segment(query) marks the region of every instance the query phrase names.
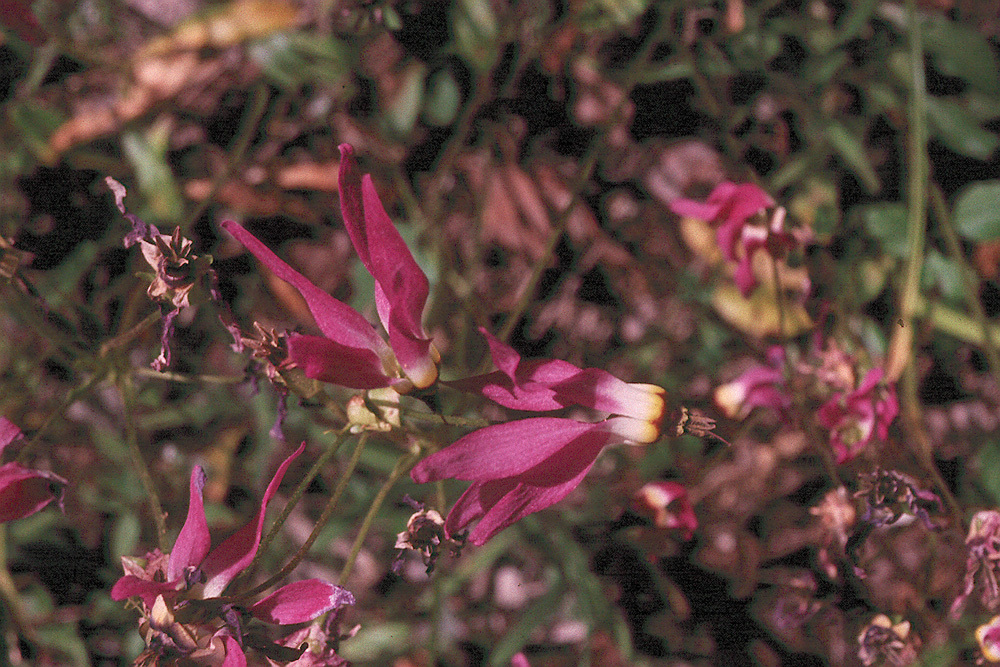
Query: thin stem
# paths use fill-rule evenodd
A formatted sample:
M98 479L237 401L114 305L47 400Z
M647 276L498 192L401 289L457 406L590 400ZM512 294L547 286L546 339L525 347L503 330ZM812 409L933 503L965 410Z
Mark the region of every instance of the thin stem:
M302 545L285 565L275 574L262 583L249 590L233 595L229 600L248 599L269 588L286 576L301 562L329 520L353 473L359 461L369 435L366 431L361 436L347 465L341 475L336 488L310 534Z
M123 403L124 413L125 441L132 461L132 465L139 477L147 498L148 505L156 527L157 541L160 550L165 553L170 550L166 542L167 529L164 512L150 472L138 444L138 438L134 420L135 410L131 381L128 375L123 374L119 377L118 388Z
M264 537L259 547L258 555L265 550L302 497L309 486L325 466L336 454L345 441L346 428L338 433L335 438L316 461L295 489L285 506ZM257 556L251 565L251 570L256 563Z
M250 113L244 117L244 121L240 128L225 168L213 181L208 193L195 208L181 228L187 230L191 228L205 212L219 190L231 176L244 157L255 134L257 128L266 110L269 93L266 85L259 85L255 91Z
M378 511L396 482L414 465L420 456L419 448L415 449L405 453L397 462L386 481L379 490L363 520L362 524L352 546L350 553L338 580L338 585L345 586L363 543Z
M126 331L119 334L102 344L99 354L99 358L107 357L109 353L116 349L126 346L141 335L146 330L158 322L162 319L162 314L158 308Z
M499 340L507 341L533 299L542 276L565 230L572 212L576 206L584 188L590 180L597 163L601 149L610 131L620 120L622 114L630 101L629 95L639 78L643 67L648 61L666 22L661 19L658 25L649 35L634 59L630 63L624 75L622 84L623 94L598 135L589 146L576 177L569 189L569 198L552 223L552 230L545 248L535 263L530 275L523 285L517 302L498 335Z
M151 379L173 382L195 384L205 384L230 385L239 384L247 380L246 375L236 376L208 375L201 374L197 375L187 375L179 373L166 371L157 371L151 368L144 367L140 367L133 370L134 375Z
M61 402L57 408L50 413L31 439L20 451L16 460L20 463L25 464L47 430L56 419L64 414L67 409L103 379L107 373L107 369L103 369L99 372L95 373L83 384L70 391Z
M26 639L29 643L37 645L39 642L39 638L33 626L26 617L23 605L15 583L8 567L7 556L7 531L5 525L0 524L0 595L3 599L5 608L19 634Z
M933 183L930 192L932 209L944 238L948 253L959 268L967 304L975 317L982 332L983 341L982 346L989 362L993 375L1000 381L1000 356L997 349L997 339L992 331L984 309L978 295L978 291L970 277L970 269L946 205L945 199L940 187Z

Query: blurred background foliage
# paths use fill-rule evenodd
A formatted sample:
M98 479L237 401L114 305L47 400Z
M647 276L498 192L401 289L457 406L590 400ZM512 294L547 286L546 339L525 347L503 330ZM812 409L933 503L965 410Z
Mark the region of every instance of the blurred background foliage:
M912 386L903 392L904 417L887 442L830 476L810 435L765 413L719 423L732 448L690 437L606 453L577 494L457 558L444 559L430 579L418 557L393 574L394 540L411 512L402 494L436 505L436 493L405 480L392 489L347 583L359 600L350 618L361 627L340 651L358 665L504 665L522 649L534 665L857 664L857 635L876 612L911 621L928 665L967 664L978 655L972 628L987 616L949 623L945 614L965 575L964 521L1000 499L996 334L1000 303L1000 69L997 62L1000 4L994 0L920 0L914 8L887 0L524 0L384 1L14 0L4 3L0 66L0 294L0 411L39 442L38 460L70 480L65 513L45 512L7 526L0 641L10 660L39 665L125 665L142 649L133 613L106 597L123 554L144 553L156 536L129 453L133 442L149 465L174 531L186 509L188 471L197 462L209 468L209 518L216 536L240 524L287 450L269 435L279 399L244 356L233 353L211 305L181 315L169 374L148 369L159 342L155 326L121 339L151 313L140 254L121 245L127 228L103 182L110 175L127 186L129 211L167 230L177 226L214 260L223 297L242 326L308 327L304 306L219 229L221 219L238 219L321 287L373 315L371 280L352 255L336 201L337 144L351 142L433 286L427 320L451 378L481 367L486 352L475 326L501 331L526 356L552 356L666 387L672 401L720 418L711 390L760 358L769 344L831 334L874 359L885 356L896 323L914 316ZM671 215L666 204L679 196L702 198L723 178L761 184L815 240L789 271L787 313L776 311L774 290L741 299L704 231ZM936 533L911 524L876 533L862 550L868 577L829 576L817 562L830 536L809 511L838 483L856 491L859 473L876 467L905 469L930 485L945 483L966 514L943 518ZM339 507L301 571L335 580L363 517L400 453L392 440L373 437ZM642 482L665 477L687 484L701 525L693 540L629 524L624 510ZM261 567L276 569L305 538L349 457L346 447L310 487ZM307 441L314 458L333 441L340 418L308 401L292 401L285 430L289 442ZM915 289L904 278L912 263L923 268ZM924 224L927 233L915 247L912 220Z

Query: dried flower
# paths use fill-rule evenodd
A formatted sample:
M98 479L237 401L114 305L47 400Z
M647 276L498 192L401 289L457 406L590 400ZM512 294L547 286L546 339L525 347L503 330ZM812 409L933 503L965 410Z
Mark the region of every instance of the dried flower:
M864 628L858 636L859 647L858 652L859 658L864 665L869 666L878 662L895 666L908 665L916 661L917 655L915 646L917 642L916 638L910 636L910 624L907 620L894 624L885 614L879 614Z
M968 598L975 589L977 578L982 581L981 602L987 610L996 610L1000 602L1000 581L997 576L1000 571L1000 510L984 510L976 513L971 520L966 542L968 552L964 587L951 606L950 616L956 620L960 615Z
M1000 616L995 616L986 623L976 628L975 635L980 647L983 658L991 663L996 663L1000 662Z

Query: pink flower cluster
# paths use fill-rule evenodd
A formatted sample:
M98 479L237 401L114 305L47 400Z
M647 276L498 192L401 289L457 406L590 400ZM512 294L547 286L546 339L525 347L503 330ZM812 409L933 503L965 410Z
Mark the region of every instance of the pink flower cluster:
M716 226L716 239L723 256L728 262L736 264L734 279L743 296L748 297L759 282L753 272L752 259L761 249L773 257L781 257L801 242L784 227L784 209L779 208L766 224L754 224L755 220L764 223L766 211L775 205L774 199L753 183L737 184L727 181L719 184L710 194L705 202L682 198L670 201L670 208L674 213L708 222Z
M143 618L139 624L147 643L146 655L151 659L181 660L232 667L244 667L247 663L245 649L253 647L270 656L281 650L245 627L252 620L280 626L308 622L331 610L355 603L352 594L339 586L316 579L297 581L284 586L245 609L221 596L231 582L251 564L259 548L266 509L291 463L304 449L304 443L281 464L265 491L259 510L253 519L212 550L202 493L207 476L199 466L191 474L187 517L170 553L151 552L141 559L129 557L122 558L125 574L112 587L111 598L118 601L133 597L140 599ZM304 653L295 649L284 662L297 665L318 664L337 664L332 662L298 662ZM280 646L296 646L283 641Z
M787 364L785 348L773 345L767 352L767 363L753 366L731 382L719 386L715 392L716 403L731 418L745 418L754 408L765 407L786 415L792 406L792 386L800 386L824 397L815 415L817 423L829 432L830 444L838 464L850 461L876 439L887 440L889 427L900 411L894 384L884 382L884 370L880 367L871 368L857 386L844 386L846 379L854 377L853 363L832 343L826 350L817 353L819 364Z
M535 417L489 426L467 435L419 463L411 473L418 483L451 478L473 482L446 517L445 532L454 533L479 520L468 539L478 545L523 517L558 502L581 483L605 445L620 443L652 443L658 438L664 409L663 390L657 386L627 383L602 370L580 368L559 360L523 361L516 351L483 330L498 371L445 384L455 389L478 393L510 410L549 412L578 406L610 415L593 423L560 417ZM437 380L439 358L420 322L428 294L428 281L387 215L369 176L359 177L351 146L341 145L340 186L341 209L348 233L363 263L375 279L377 312L389 339L388 345L361 314L326 293L285 263L246 230L230 220L222 225L266 266L301 293L324 337L291 334L288 345L289 359L312 378L357 389L390 387L401 393L431 387Z

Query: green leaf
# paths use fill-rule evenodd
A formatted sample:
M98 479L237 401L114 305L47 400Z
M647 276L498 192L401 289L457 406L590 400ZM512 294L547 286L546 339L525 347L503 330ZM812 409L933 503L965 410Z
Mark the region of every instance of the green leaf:
M840 123L834 122L826 127L825 134L828 141L837 154L845 161L848 166L859 178L867 190L873 194L881 190L881 184L868 157L860 137L853 133Z
M907 244L907 236L906 207L900 203L883 203L859 207L857 212L867 232L881 243L885 251L896 257L906 257L908 251Z
M963 188L956 199L954 211L954 222L959 233L972 241L988 241L1000 239L1000 180L974 182Z
M924 289L937 289L945 299L955 303L964 303L965 283L962 274L964 268L932 248L928 253L925 259L923 270L922 282Z
M461 91L451 72L445 69L434 74L428 82L428 91L425 99L423 115L426 122L430 125L440 127L445 127L451 124L457 115L461 102Z
M949 148L957 153L981 160L988 160L1000 145L1000 139L997 135L982 128L978 120L968 109L953 98L941 98L929 97L927 101L927 110L933 135L940 140Z
M963 25L944 19L928 20L924 30L924 44L939 69L946 74L960 78L982 91L995 96L1000 96L1000 72L996 58L987 38L977 31Z

